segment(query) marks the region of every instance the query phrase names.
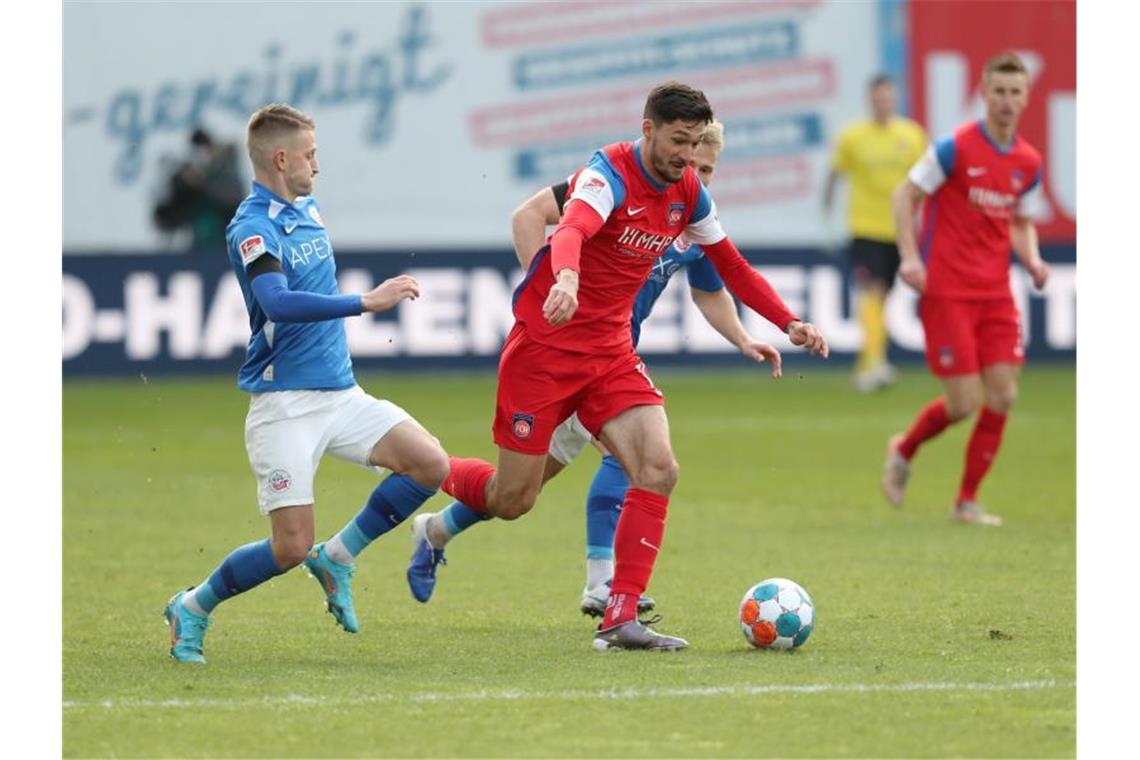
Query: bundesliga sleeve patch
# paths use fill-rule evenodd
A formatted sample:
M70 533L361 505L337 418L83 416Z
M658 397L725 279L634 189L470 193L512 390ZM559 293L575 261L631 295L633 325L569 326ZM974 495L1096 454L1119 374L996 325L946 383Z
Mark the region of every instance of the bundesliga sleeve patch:
M607 179L593 169L585 168L579 174L573 188L570 198L582 200L593 208L604 219L608 218L613 211L615 204L613 191Z
M263 254L267 252L262 236L258 235L254 235L242 240L239 246L243 265L247 265Z

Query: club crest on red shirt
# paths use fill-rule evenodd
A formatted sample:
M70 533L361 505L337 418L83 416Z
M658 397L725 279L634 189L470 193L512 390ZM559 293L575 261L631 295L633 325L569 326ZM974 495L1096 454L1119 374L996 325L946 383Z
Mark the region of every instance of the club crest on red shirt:
M671 202L667 218L669 226L675 226L681 223L685 208L685 203L672 203Z

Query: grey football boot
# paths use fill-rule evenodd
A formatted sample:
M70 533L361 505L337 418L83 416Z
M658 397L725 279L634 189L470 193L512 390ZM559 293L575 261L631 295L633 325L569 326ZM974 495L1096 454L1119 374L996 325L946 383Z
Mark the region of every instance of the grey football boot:
M593 646L596 651L627 650L679 651L688 647L688 643L685 639L661 634L651 629L648 625L660 621L660 616L656 616L650 620L645 622L633 619L604 630L599 627L593 641Z

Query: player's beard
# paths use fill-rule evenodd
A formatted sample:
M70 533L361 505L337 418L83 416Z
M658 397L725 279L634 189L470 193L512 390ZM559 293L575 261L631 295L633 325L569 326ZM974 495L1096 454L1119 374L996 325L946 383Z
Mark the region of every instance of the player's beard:
M666 159L660 159L654 153L653 158L654 167L660 176L664 178L667 182L672 183L679 181L683 175L684 170L684 166L679 167L675 167Z

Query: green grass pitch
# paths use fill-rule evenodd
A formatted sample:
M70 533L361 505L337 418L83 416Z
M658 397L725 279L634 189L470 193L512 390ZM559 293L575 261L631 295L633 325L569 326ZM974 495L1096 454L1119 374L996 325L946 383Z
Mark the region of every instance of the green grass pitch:
M665 617L659 629L689 638L692 648L679 654L597 653L590 648L592 622L576 611L584 576L584 495L599 455L591 450L543 492L536 510L518 522L479 525L450 546L435 598L425 606L412 600L403 578L411 542L404 526L379 540L360 559L355 584L362 631L353 637L335 628L316 583L298 569L218 607L207 639L205 668L171 662L161 609L172 592L200 581L233 547L265 536L242 440L246 399L229 378L65 382L63 395L64 513L63 753L68 757L513 756L741 757L746 756L1073 756L1075 752L1075 382L1073 366L1030 367L981 501L1007 521L1000 530L960 526L946 520L971 425L957 426L919 452L905 509L886 507L878 486L884 444L938 388L917 368L904 374L898 387L874 396L856 395L840 372L820 372L813 363L774 382L765 373L660 373L681 473L651 591ZM406 407L456 454L489 456L495 378L489 375L364 376L361 385ZM788 576L806 587L816 602L817 627L804 649L791 653L751 651L736 625L736 607L745 588L768 576ZM354 514L376 480L361 468L326 458L317 479L318 540L323 540Z

